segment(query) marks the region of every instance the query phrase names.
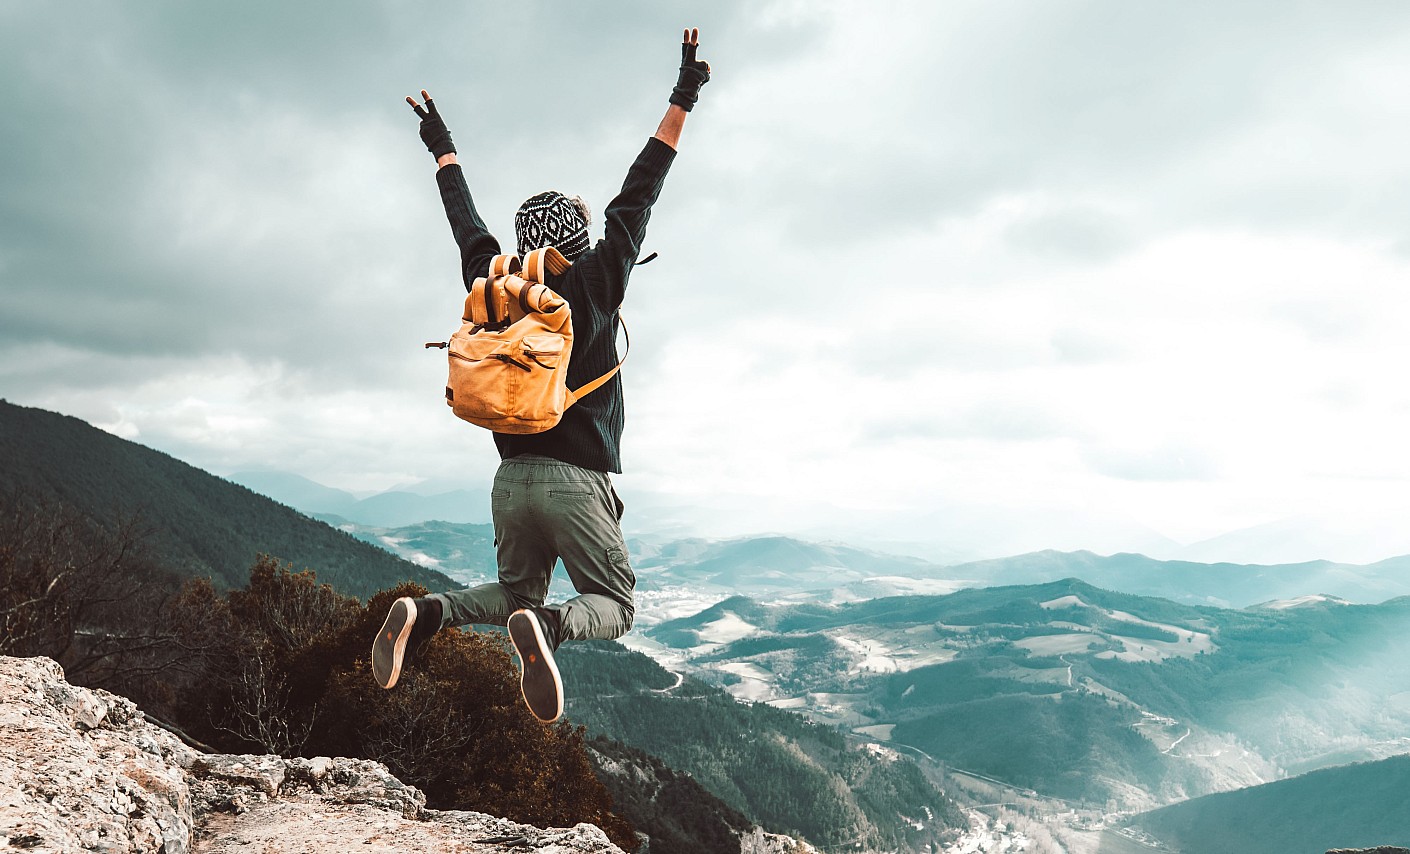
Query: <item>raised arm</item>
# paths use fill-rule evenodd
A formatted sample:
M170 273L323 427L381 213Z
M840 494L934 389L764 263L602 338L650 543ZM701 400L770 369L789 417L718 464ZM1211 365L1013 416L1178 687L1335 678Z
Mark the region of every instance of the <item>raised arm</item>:
M678 144L687 114L696 103L701 88L709 80L710 68L708 63L696 57L699 41L698 27L684 30L682 48L682 60L676 85L669 100L670 104L654 136L673 149L678 149Z
M462 274L467 290L472 286L474 279L487 273L489 260L500 252L499 243L489 232L474 206L463 172L456 159L456 150L450 134L427 90L422 90L421 95L425 102L424 107L418 104L414 97L408 96L406 100L421 119L420 136L436 160L438 169L436 177L443 203L454 238L461 252Z
M671 94L669 107L658 128L629 170L621 190L606 208L604 218L604 238L596 248L596 258L604 266L606 290L601 296L608 305L615 307L621 303L628 278L640 252L651 210L661 190L665 176L674 158L686 115L697 101L700 89L709 78L709 64L697 59L698 29L687 29L684 34L680 72L677 83Z

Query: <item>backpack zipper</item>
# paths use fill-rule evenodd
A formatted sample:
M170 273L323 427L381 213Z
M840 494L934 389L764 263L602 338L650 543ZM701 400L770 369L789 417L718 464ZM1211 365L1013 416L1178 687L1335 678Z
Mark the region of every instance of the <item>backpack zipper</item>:
M526 372L531 372L532 368L522 363L507 355L501 354L493 354L487 357L502 361L517 367ZM472 359L454 351L450 350L448 354L450 357L473 363L481 360Z

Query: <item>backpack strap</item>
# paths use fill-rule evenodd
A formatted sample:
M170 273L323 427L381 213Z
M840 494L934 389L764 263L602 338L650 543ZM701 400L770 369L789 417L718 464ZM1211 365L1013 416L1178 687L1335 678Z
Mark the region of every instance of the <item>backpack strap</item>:
M483 327L492 327L518 319L510 312L510 300L517 300L520 317L531 311L553 312L564 302L543 284L548 274L560 275L572 267L571 263L555 247L544 247L530 253L523 265L517 256L510 254L497 255L490 260L487 277L474 280L466 300L462 319Z
M567 306L567 302L560 296L547 286L513 275L503 280L505 290L508 295L511 320L516 321L521 317L532 312L551 314Z
M537 249L529 253L524 262L524 277L531 281L538 283L545 283L547 274L560 275L566 272L572 265L556 248L551 246Z
M489 267L488 278L494 278L518 273L523 268L517 255L503 254L494 257L490 262Z
M475 280L465 301L462 319L480 327L497 328L510 322L509 299L506 283L517 280L517 276L492 276L488 278L479 278Z
M627 351L617 365L606 373L576 389L568 391L569 407L583 397L599 388L611 379L620 369L625 362L630 350L630 339L625 322L618 313L618 318L621 322L622 328L627 344Z

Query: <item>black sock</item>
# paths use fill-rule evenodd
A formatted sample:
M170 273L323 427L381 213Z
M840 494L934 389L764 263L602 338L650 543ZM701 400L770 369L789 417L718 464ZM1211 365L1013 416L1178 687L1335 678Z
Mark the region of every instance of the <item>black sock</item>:
M414 645L418 645L436 634L440 629L443 616L443 609L439 600L431 597L413 599L416 609L416 621L413 627L410 643Z
M558 612L542 607L532 609L539 618L545 632L546 639L552 651L556 651L561 641L561 627Z

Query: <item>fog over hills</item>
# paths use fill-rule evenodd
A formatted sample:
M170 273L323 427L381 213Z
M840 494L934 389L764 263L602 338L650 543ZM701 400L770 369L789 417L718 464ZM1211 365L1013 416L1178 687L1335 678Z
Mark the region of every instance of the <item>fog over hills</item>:
M490 512L488 494L463 490L440 492L429 495L403 490L386 491L360 498L349 492L325 486L296 474L274 471L235 472L227 479L319 518L335 517L360 524L379 527L398 527L431 520L465 523L487 522Z
M1009 555L1049 549L1062 552L1139 553L1160 560L1208 564L1277 565L1323 561L1345 565L1369 564L1410 552L1410 532L1396 513L1380 512L1287 518L1233 530L1195 542L1181 543L1141 527L1105 519L1100 524L1077 513L1048 510L1027 514L956 505L932 509L910 527L910 538L902 540L870 533L864 517L845 524L802 524L795 530L766 534L810 541L841 540L878 552L907 556L944 565L1000 559ZM235 472L227 478L318 518L334 516L366 526L392 528L432 520L466 523L489 522L488 490L461 490L450 478L363 495L335 489L288 471L261 470ZM722 533L718 524L708 533L701 532L705 509L675 504L648 491L629 496L629 512L622 522L629 535L662 540L722 539L751 530L744 507L739 509L737 523ZM799 512L806 517L807 497L798 497ZM750 532L749 539L767 535Z
M1289 599L1304 595L1327 594L1362 603L1374 603L1410 593L1410 556L1400 556L1365 566L1319 561L1280 565L1208 564L1186 561L1162 561L1135 554L1098 555L1088 552L1065 553L1046 551L949 567L947 571L974 584L1031 584L1074 576L1101 587L1145 595L1158 596L1192 604L1207 604L1223 607L1243 607L1272 599Z
M638 615L646 623L693 613L722 599L741 594L768 601L839 603L895 595L948 593L966 587L1008 584L1037 584L1075 576L1105 589L1220 607L1240 607L1313 595L1328 595L1359 603L1376 603L1410 592L1410 555L1367 565L1340 564L1321 561L1284 565L1203 564L1185 561L1162 561L1135 554L1098 555L1090 552L1045 551L991 560L945 566L914 557L887 553L834 542L814 542L776 535L715 540L702 538L674 539L644 536L628 539L641 597L647 604ZM396 527L361 525L331 516L324 518L348 532L469 585L493 578L495 563L490 525L434 522Z
M1404 524L1405 514L1382 509L1324 515L1320 517L1302 516L1281 519L1229 532L1167 552L1150 552L1164 557L1197 562L1225 562L1269 564L1302 562L1314 557L1352 563L1374 563L1391 556L1410 553L1410 529Z

